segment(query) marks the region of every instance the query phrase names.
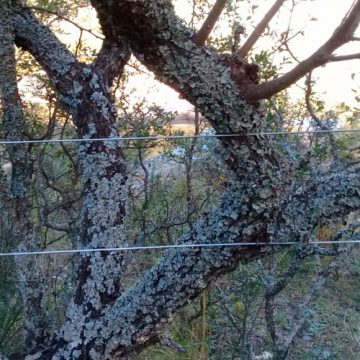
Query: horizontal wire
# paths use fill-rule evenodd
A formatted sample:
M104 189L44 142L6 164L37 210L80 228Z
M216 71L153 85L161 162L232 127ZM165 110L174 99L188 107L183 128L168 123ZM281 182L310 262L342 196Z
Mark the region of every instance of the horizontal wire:
M218 247L247 247L270 246L284 246L301 245L301 242L272 242L268 243L264 242L243 242L239 243L219 243L197 244L185 244L163 245L136 246L103 248L80 249L51 250L20 252L12 252L0 253L0 257L20 256L41 255L64 254L76 254L85 253L106 252L117 251L122 252L126 251L151 250L178 249L192 249ZM360 244L360 240L341 240L337 241L311 241L305 243L307 244L319 245L328 244Z
M109 141L123 141L146 140L173 140L187 138L215 138L230 137L253 136L272 136L283 135L287 136L296 135L319 134L326 133L356 133L360 132L360 129L337 129L333 130L318 130L304 131L284 132L280 131L276 132L262 132L243 134L218 134L196 135L179 135L157 136L122 137L94 138L82 138L60 139L24 140L4 140L0 141L0 145L30 144L66 143L86 142Z
M219 134L197 135L180 135L158 136L134 137L89 138L58 139L36 140L22 140L0 141L0 145L20 144L53 143L89 142L104 141L120 141L143 140L166 140L188 138L210 138L229 137L252 136L300 135L324 133L355 133L360 132L360 129L340 129L338 130L319 130L307 131L285 132L271 132L249 133L244 135L238 134ZM221 247L250 246L291 246L301 244L298 242L264 243L256 242L251 243L221 243L199 244L185 244L144 246L120 247L90 249L78 249L56 250L33 251L27 252L14 252L0 253L0 257L13 256L41 255L62 254L72 254L117 251L155 250L174 249ZM345 240L343 241L320 241L322 242L311 241L307 244L331 244L360 243L360 240Z

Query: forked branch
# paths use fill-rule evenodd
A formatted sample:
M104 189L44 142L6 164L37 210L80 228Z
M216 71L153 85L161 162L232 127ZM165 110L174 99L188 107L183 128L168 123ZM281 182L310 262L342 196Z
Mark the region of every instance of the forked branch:
M317 50L309 57L302 61L291 70L283 75L273 80L252 87L246 91L246 99L252 102L260 99L269 98L273 95L285 89L316 68L336 59L332 54L337 49L348 42L355 40L353 35L359 24L360 20L360 0L357 0L329 39Z

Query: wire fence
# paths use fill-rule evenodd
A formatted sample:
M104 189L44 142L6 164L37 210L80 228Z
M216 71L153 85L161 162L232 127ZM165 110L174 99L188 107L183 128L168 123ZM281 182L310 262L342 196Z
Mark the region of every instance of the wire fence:
M177 250L182 249L197 250L201 248L211 248L234 247L286 247L300 245L304 244L300 242L237 242L233 243L200 243L157 245L131 246L117 247L101 248L79 249L50 250L30 251L23 251L0 253L0 257L28 256L43 255L72 254L77 254L105 252L114 252L137 251L162 250ZM330 241L310 241L305 244L320 246L334 244L332 245L347 244L360 244L360 240L342 240L334 241L328 240Z
M157 136L125 137L89 138L74 138L26 140L1 140L0 145L37 144L66 143L98 142L103 141L130 141L153 140L174 140L188 138L212 138L231 137L254 136L283 136L336 133L359 133L360 129L334 129L330 130L313 130L288 132L284 131L268 132L262 132L243 134L214 134L192 135L179 135ZM213 243L158 245L113 247L107 248L75 249L53 250L27 251L20 251L0 253L0 257L45 255L68 254L76 254L102 252L110 252L141 251L158 250L181 249L215 248L226 247L253 247L266 246L277 247L301 245L300 242L238 242L234 243ZM317 245L344 244L360 244L360 240L340 240L338 241L309 241L308 244Z
M34 144L66 143L100 142L111 141L123 141L168 140L173 140L189 138L195 139L198 138L216 138L233 137L256 136L281 136L279 135L288 136L294 136L316 134L339 133L359 133L360 129L334 129L330 130L318 130L296 131L257 132L255 133L239 134L235 133L229 134L214 134L192 135L179 135L157 136L139 136L123 137L119 136L117 137L95 138L64 138L25 140L1 140L0 145Z

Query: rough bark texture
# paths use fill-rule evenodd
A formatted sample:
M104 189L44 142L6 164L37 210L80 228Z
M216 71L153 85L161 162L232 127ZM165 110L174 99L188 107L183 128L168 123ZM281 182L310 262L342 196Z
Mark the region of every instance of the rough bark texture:
M12 168L10 188L4 188L1 201L3 230L9 250L16 248L26 250L37 250L37 243L31 219L31 206L30 185L33 168L33 161L26 145L8 145L7 148ZM0 1L0 93L3 112L3 121L5 137L8 140L16 140L23 139L25 125L20 98L17 87L13 25L11 20L10 5L9 1ZM44 293L44 279L38 270L34 258L16 258L15 262L17 266L18 287L23 299L25 318L25 343L31 347L38 343L45 343L48 337L47 324L42 307L42 300Z
M120 73L129 56L128 47L160 80L174 88L199 109L219 134L235 133L240 136L222 138L223 158L231 173L232 180L219 205L192 226L192 230L178 241L187 243L233 242L306 241L320 220L346 214L360 208L358 170L344 170L324 175L306 181L295 176L297 170L273 145L271 141L260 136L248 136L250 132L260 131L265 127L260 103L249 104L243 96L245 89L257 84L256 68L244 62L222 56L211 49L197 47L191 39L192 34L175 15L170 2L166 0L134 0L106 1L91 0L97 10L106 40L95 62L89 66L80 63L52 33L35 18L31 12L18 4L12 9L0 6L8 12L6 17L0 16L0 35L4 35L1 29L5 18L10 18L14 26L16 44L31 53L47 72L62 99L62 106L71 113L79 135L87 138L117 136L115 125L116 111L108 90L113 78ZM243 247L168 251L159 262L129 289L121 289L121 277L126 261L122 253L108 253L85 255L79 257L77 287L63 326L53 337L46 349L38 347L33 350L31 359L124 359L157 341L163 326L178 309L197 296L218 276L234 269L239 262L245 263L267 255L267 247L248 247ZM100 141L80 145L79 156L85 195L78 226L78 247L109 247L127 244L123 228L126 196L125 190L126 170L120 145L113 142ZM12 45L13 39L1 39L2 43ZM2 90L2 100L11 103ZM23 354L15 358L26 358Z
M29 51L46 70L61 95L62 105L71 112L79 135L85 138L102 138L119 136L115 127L116 111L110 95L109 87L114 77L120 74L129 56L127 49L122 46L111 46L105 43L96 61L91 67L78 62L74 57L57 39L48 29L39 23L29 10L20 9L15 15L16 26L16 43ZM125 182L126 176L121 147L119 143L101 141L81 144L79 154L82 181L84 188L84 200L79 220L76 242L79 248L96 248L124 246L126 242L123 229L124 205L126 198ZM100 315L103 308L112 303L121 291L120 279L123 255L115 252L90 255L82 255L78 262L78 280L72 304L69 306L65 331L72 341L82 334L81 328L88 322L88 318L95 319ZM70 327L74 327L74 335Z
M217 22L226 4L227 0L217 0L214 4L206 19L201 27L198 31L193 38L193 42L199 47L204 46L210 34Z

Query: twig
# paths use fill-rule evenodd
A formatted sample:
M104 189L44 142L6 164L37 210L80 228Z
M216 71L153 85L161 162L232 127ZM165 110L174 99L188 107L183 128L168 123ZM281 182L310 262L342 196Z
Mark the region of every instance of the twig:
M257 85L245 89L245 96L247 100L253 102L260 99L270 98L273 95L283 90L300 79L301 78L314 69L327 63L331 60L333 52L341 46L354 39L353 34L359 25L360 17L360 0L357 0L356 2L328 40L309 57L302 61L291 70L283 75L270 81Z
M23 8L25 8L41 12L45 12L53 15L63 20L68 22L79 29L79 30L84 31L89 33L95 37L101 40L104 40L104 37L100 36L95 33L90 29L85 28L76 23L70 19L54 11L49 10L41 7L33 6L27 6Z

